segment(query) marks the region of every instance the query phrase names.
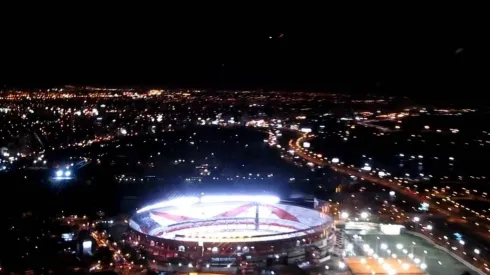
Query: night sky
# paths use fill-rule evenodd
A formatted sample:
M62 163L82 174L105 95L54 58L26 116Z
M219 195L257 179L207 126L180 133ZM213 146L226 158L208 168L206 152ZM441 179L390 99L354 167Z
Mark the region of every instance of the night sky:
M245 11L227 12L175 14L168 10L156 11L151 14L128 11L124 13L74 10L70 12L52 12L48 14L30 13L2 19L1 73L0 83L10 86L35 86L69 84L121 85L211 88L256 88L365 93L372 92L430 96L437 97L443 94L453 97L460 93L480 95L489 85L485 79L488 71L484 56L485 47L482 43L482 25L468 21L466 17L449 15L444 18L429 13L423 17L408 13L404 15L393 13L386 17L383 13L362 12L339 16L335 10L324 10L315 14L271 12L256 16Z

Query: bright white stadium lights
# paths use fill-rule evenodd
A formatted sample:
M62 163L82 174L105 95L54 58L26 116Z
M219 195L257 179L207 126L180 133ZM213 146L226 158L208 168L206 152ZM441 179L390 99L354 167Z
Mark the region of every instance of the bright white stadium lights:
M256 196L250 195L238 195L234 196L218 195L215 195L211 196L205 196L201 197L201 202L204 203L208 203L231 202L254 202L266 204L275 204L280 202L280 199L278 197L269 195L260 195Z
M201 202L202 203L210 203L233 202L253 202L265 204L275 204L280 202L280 198L275 196L267 195L259 195L255 196L251 195L238 195L234 196L218 195L209 195L211 196L193 197L183 197L176 199L160 202L152 205L146 206L138 210L137 213L141 213L147 211L160 208L172 206L186 206Z
M147 211L164 207L175 206L180 206L192 204L199 202L199 198L197 197L184 197L176 199L161 202L151 205L142 208L137 211L137 213L141 213Z

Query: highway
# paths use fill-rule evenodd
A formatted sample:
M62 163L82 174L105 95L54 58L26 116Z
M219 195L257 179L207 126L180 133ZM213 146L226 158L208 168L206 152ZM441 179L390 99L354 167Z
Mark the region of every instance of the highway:
M455 216L455 213L450 211L446 205L442 204L432 203L428 196L423 196L418 193L414 192L407 186L402 186L400 182L395 183L393 180L369 174L365 172L361 172L359 168L347 167L327 161L326 159L315 153L308 152L306 149L302 148L301 144L312 136L304 133L302 136L295 140L289 140L289 147L294 150L296 155L318 166L327 166L337 172L350 176L355 176L362 180L365 180L380 185L395 191L411 199L420 203L427 203L430 205L430 209L438 214L445 216L449 222L457 223L468 228L470 230L486 240L490 242L490 234L485 231L485 227L478 227L480 224L468 223L466 217L463 219Z
M430 196L418 194L414 192L407 186L403 187L399 182L395 183L392 179L378 177L377 175L372 175L365 172L361 172L359 168L341 166L343 164L335 164L329 161L321 155L311 152L309 152L300 145L312 136L304 133L302 136L295 140L291 139L288 144L290 148L294 150L296 155L307 161L319 166L329 167L335 171L348 176L355 176L362 180L368 181L395 191L419 203L430 203L430 210L444 216L448 223L458 224L459 226L466 227L468 231L478 235L486 240L490 240L490 234L484 231L486 227L477 227L470 223L466 217L463 219L459 217L455 217L455 212L448 211L445 203L441 204L431 203ZM479 258L481 265L480 268L488 272L488 263L480 261L484 259ZM463 257L468 257L470 252L461 251ZM436 239L434 241L439 242L441 241Z

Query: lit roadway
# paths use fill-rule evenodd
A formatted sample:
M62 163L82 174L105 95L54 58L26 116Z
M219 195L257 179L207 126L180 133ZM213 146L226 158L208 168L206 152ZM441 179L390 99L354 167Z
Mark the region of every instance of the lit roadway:
M121 263L120 266L121 269L119 270L121 274L129 274L132 268L133 268L133 263L129 264L126 259L117 248L112 244L103 236L102 235L104 234L97 234L96 232L92 232L91 235L95 240L96 241L98 246L101 247L108 247L111 252L113 252L113 258L116 263ZM96 265L95 269L99 269L100 271L100 265ZM113 267L113 265L111 262L110 266Z
M361 172L357 168L349 167L345 167L331 163L330 163L317 154L307 152L301 145L309 136L306 134L300 137L296 140L289 140L289 146L296 151L294 153L307 161L319 166L330 166L334 171L351 176L355 176L361 179L386 187L406 196L420 203L430 203L430 200L425 197L410 190L409 187L405 187L401 186L401 183L394 183L391 179L387 179ZM454 215L455 214L441 207L434 203L432 203L429 207L449 218L448 221L461 223L462 226L468 226L462 219L455 219ZM471 230L486 239L490 239L490 235L486 232L482 232L480 228L471 227Z

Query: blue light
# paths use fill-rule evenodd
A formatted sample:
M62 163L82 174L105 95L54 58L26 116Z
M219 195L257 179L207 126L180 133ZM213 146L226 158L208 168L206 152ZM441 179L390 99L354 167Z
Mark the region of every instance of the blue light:
M454 233L453 235L455 236L456 240L458 240L459 241L460 239L461 241L463 236L459 233Z
M65 171L64 175L66 176L64 177L70 177L71 175L71 171Z

